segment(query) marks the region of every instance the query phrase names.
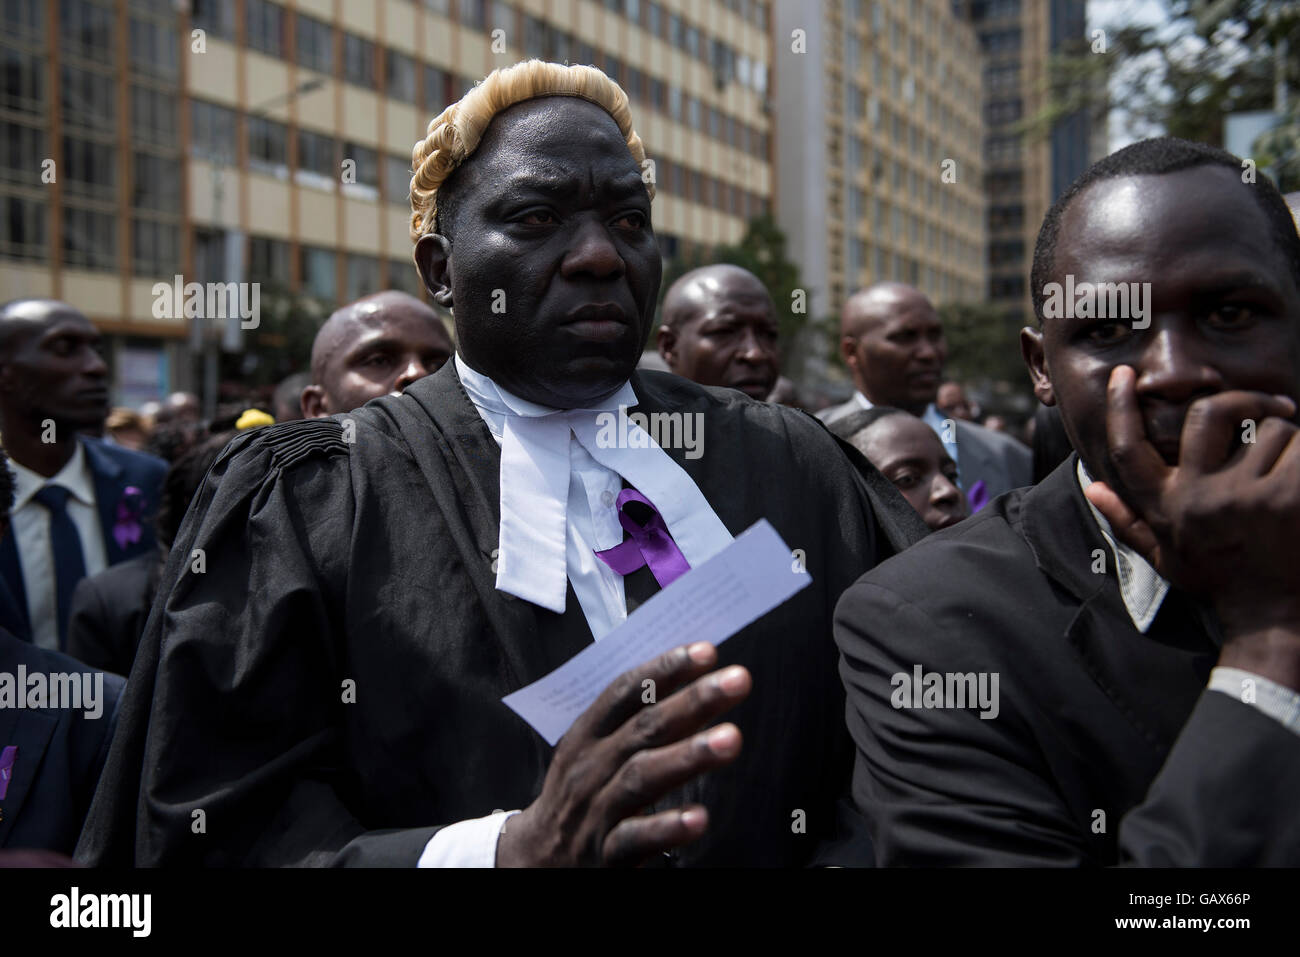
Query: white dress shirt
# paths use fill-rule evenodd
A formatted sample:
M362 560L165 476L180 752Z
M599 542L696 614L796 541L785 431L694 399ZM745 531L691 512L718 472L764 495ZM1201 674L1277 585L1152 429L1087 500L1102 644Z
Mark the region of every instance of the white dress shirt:
M599 641L628 617L623 577L593 554L622 544L625 535L615 507L624 476L597 461L572 432L568 434L568 492L565 507L565 570L595 640ZM683 471L661 450L657 455L637 454L635 461L644 481L635 483L660 510L684 555L706 557L726 546L731 536ZM501 811L480 819L465 820L443 828L429 841L419 861L418 867L495 867L496 842L507 818L518 811ZM500 388L489 378L468 366L457 353L454 360L462 385L497 443L503 446L507 429L520 419L545 416L556 411L524 400ZM600 407L614 409L636 405L638 400L629 382ZM547 512L547 503L539 497L535 512ZM668 490L656 496L644 484ZM502 483L519 479L502 474Z
M81 443L77 442L74 454L60 471L48 479L10 459L15 476L15 495L11 524L20 564L33 642L40 647L58 650L58 619L54 560L50 531L51 512L32 498L45 485L59 485L69 490L66 510L80 538L86 575L92 575L107 568L106 547L96 505L93 477Z
M1131 620L1139 631L1145 635L1170 589L1170 584L1137 552L1116 538L1108 521L1092 503L1088 501L1089 508L1114 557L1121 595ZM1222 692L1243 701L1273 718L1295 733L1300 734L1300 693L1254 673L1227 667L1214 667L1211 672L1207 690ZM1085 489L1094 481L1080 459L1077 464L1076 475L1081 488Z

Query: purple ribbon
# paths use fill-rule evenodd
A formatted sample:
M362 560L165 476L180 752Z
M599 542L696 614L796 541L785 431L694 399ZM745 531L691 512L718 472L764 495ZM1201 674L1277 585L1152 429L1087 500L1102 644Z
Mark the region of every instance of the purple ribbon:
M619 575L627 575L647 564L660 587L665 588L691 567L672 538L661 515L643 495L634 489L628 488L619 493L615 504L622 527L631 537L613 548L594 553ZM649 517L643 526L624 509L628 503L637 503L649 510Z
M0 754L0 800L4 799L7 793L7 789L10 782L18 748L14 745L4 747Z
M116 508L116 519L113 529L113 535L120 549L125 549L127 545L139 542L142 535L141 520L145 504L142 491L138 487L128 486L124 490Z
M971 487L967 493L967 497L972 515L982 509L990 500L986 486L983 480L978 480Z

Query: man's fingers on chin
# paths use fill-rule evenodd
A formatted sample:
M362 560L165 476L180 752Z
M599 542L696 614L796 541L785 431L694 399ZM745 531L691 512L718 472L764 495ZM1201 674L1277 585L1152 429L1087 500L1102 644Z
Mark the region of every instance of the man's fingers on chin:
M694 841L704 834L708 826L708 812L702 805L692 805L682 809L675 809L651 815L625 818L607 834L604 844L604 862L611 866L635 866L653 855Z

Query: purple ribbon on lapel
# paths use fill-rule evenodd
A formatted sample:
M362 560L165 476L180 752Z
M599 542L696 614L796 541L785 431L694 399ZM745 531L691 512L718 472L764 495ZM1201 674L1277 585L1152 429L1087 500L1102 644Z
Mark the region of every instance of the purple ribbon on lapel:
M967 493L968 502L970 506L971 514L976 513L989 503L989 495L985 484L983 480L978 480L971 487Z
M0 754L0 801L5 798L8 786L12 776L13 767L18 749L16 745L5 746Z
M141 520L145 504L142 491L138 487L128 486L123 491L116 508L116 519L113 529L113 534L119 548L124 549L130 544L139 542L142 535Z
M648 499L634 489L628 488L619 493L615 504L621 525L631 537L613 548L595 552L596 556L620 575L626 575L647 564L660 587L664 588L691 568L672 538L661 515ZM644 525L640 524L624 508L629 503L637 503L649 510L649 516Z

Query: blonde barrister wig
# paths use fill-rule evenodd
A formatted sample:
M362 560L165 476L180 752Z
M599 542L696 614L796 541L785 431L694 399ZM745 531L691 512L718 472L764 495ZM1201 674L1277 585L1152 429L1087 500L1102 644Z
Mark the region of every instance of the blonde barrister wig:
M411 235L413 241L435 230L438 191L455 169L473 154L492 119L507 108L524 101L547 96L575 96L600 106L614 119L638 168L643 166L646 152L632 125L628 99L621 87L596 67L578 65L568 66L534 59L496 70L430 122L425 137L414 146L410 195L412 208ZM653 182L646 185L653 199Z

